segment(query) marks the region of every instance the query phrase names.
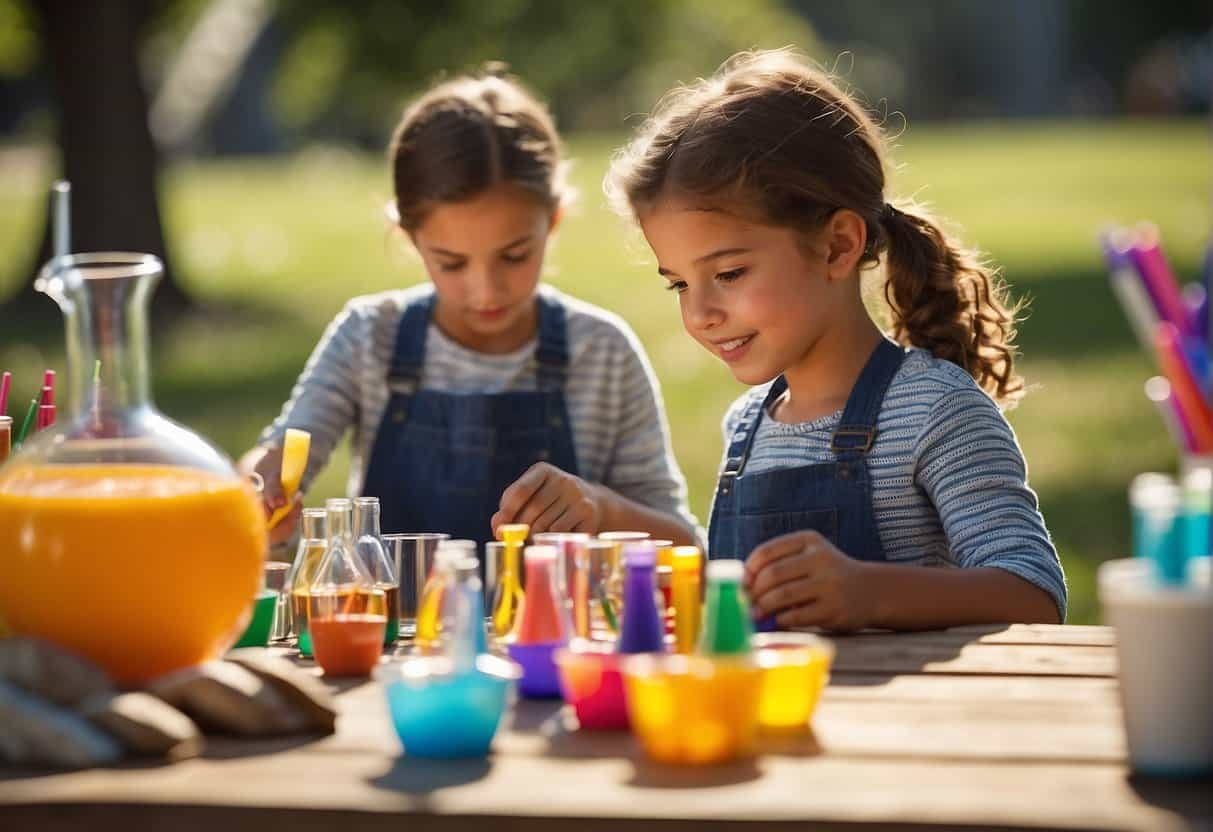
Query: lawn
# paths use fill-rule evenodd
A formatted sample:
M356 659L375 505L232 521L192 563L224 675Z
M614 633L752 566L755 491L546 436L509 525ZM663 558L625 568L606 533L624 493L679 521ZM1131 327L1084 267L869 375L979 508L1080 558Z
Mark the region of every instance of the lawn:
M1093 237L1103 223L1158 222L1173 265L1189 279L1195 276L1210 229L1210 151L1205 123L995 124L914 127L898 138L895 192L926 200L1002 267L1015 293L1032 301L1021 331L1022 369L1033 390L1010 416L1028 458L1030 474L1071 583L1071 622L1099 620L1091 582L1098 562L1125 554L1128 532L1125 489L1135 472L1174 469L1176 456L1141 389L1152 365L1138 350L1107 288ZM272 160L206 161L175 166L164 177L165 217L176 267L190 292L211 307L172 330L154 330L154 389L162 410L199 430L234 455L245 449L277 411L325 324L348 297L423 280L420 266L387 230L381 213L390 188L383 160L328 147ZM661 379L678 457L689 482L693 509L704 518L720 453L719 417L740 388L718 362L693 344L682 331L675 299L665 293L640 240L605 210L599 182L618 136L580 136L570 142L580 202L564 224L548 261L550 283L622 314L640 334ZM14 289L34 247L51 170L47 153L14 148L0 151L0 295ZM59 332L25 341L3 334L9 322L0 322L0 365L18 371L14 400L29 395L41 366L62 366ZM344 451L328 468L309 497L309 503L342 491L346 466Z

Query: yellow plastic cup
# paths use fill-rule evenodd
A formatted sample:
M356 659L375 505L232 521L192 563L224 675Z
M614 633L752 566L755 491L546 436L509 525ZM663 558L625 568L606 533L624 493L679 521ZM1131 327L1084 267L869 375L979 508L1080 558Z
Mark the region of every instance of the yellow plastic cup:
M758 720L761 728L779 731L807 728L824 687L828 682L835 651L833 644L812 634L781 632L755 635L752 642L756 651L753 658L762 671L762 688L758 711Z
M703 656L642 654L627 658L623 664L628 710L632 729L647 755L655 761L678 765L706 765L722 763L752 753L757 730L759 705L764 672L750 656L709 657Z

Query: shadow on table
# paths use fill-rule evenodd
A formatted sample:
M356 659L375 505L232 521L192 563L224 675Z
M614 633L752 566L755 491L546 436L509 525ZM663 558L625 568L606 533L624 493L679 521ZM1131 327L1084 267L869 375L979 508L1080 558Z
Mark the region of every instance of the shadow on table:
M580 731L575 715L568 711L564 711L550 718L544 725L541 732L547 742L544 756L569 760L583 760L613 758L640 760L640 751L630 731Z
M958 658L966 646L976 643L984 636L1004 631L1012 625L996 625L985 627L911 632L867 631L851 634L821 634L835 645L836 650L830 685L835 686L873 686L887 684L890 674L916 674L929 672L928 666L952 661Z
M758 741L758 751L765 755L806 758L820 755L823 751L809 725L802 728L784 729L765 729L760 733Z
M653 762L637 755L633 760L633 774L626 784L637 788L680 790L700 790L740 784L759 779L763 774L754 759L747 759L727 764L707 766L675 766Z
M367 779L370 784L384 790L416 796L425 796L442 789L466 784L485 779L493 764L493 757L451 760L421 759L401 755L395 759L391 768L378 777Z
M1177 813L1190 823L1193 828L1213 826L1213 802L1209 797L1213 780L1213 776L1185 779L1167 779L1133 775L1127 778L1127 785L1148 805Z
M316 734L299 734L290 736L253 738L211 735L206 735L206 743L197 759L216 760L231 760L257 756L277 754L326 739L330 735ZM160 757L131 757L110 766L98 766L87 769L21 767L7 768L0 765L0 782L22 780L73 774L90 770L134 771L166 768L187 760L171 760Z
M564 700L556 699L533 700L520 698L508 711L508 717L503 721L502 730L508 730L520 733L547 733L563 719Z

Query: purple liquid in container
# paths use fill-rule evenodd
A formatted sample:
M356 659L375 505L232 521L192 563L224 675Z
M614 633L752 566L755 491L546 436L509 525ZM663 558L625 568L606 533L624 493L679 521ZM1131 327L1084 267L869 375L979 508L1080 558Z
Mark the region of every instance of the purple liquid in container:
M664 652L664 619L658 608L655 571L656 555L652 542L639 541L625 545L623 554L625 571L623 593L623 618L618 645L618 653L633 653Z

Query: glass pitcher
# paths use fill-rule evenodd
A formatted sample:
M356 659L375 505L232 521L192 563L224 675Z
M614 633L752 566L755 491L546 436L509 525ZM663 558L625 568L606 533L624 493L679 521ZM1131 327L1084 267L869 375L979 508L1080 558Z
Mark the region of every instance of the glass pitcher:
M147 304L164 267L153 255L121 252L80 254L56 258L44 267L35 285L59 304L65 319L69 410L52 427L33 435L0 470L0 616L14 633L42 637L98 663L120 684L138 684L166 672L217 657L240 636L259 586L267 545L264 514L250 484L237 474L228 458L201 437L159 413L152 404L148 376Z

